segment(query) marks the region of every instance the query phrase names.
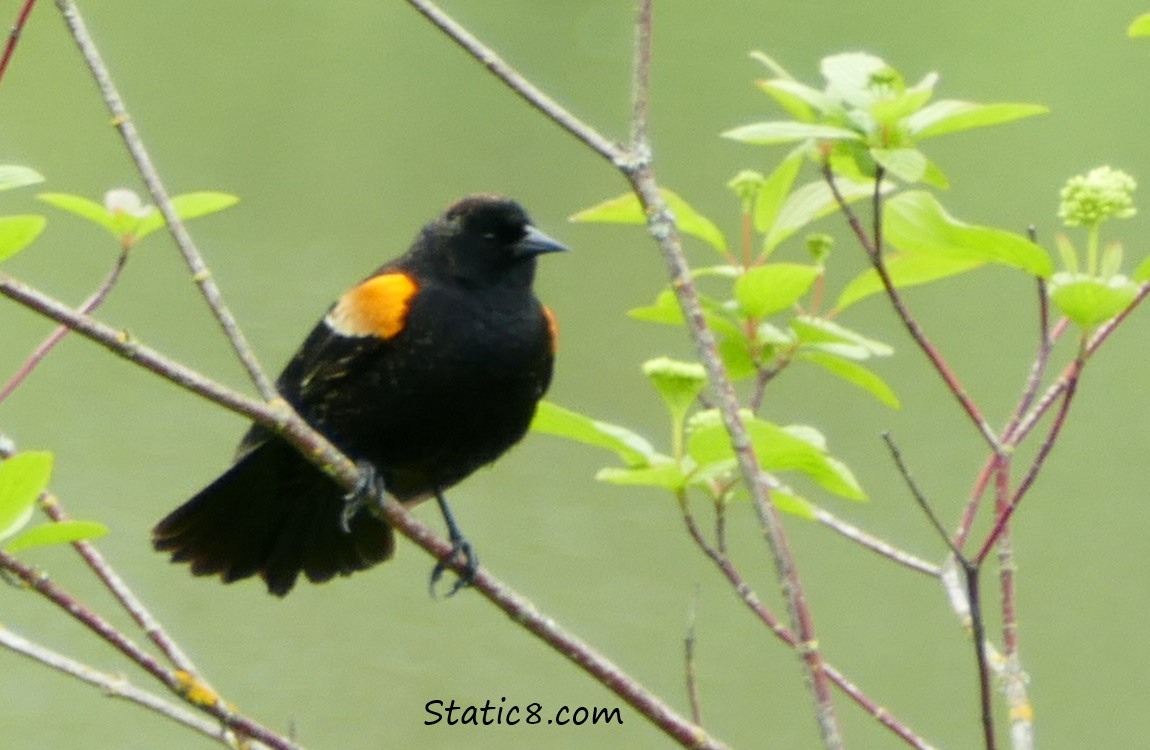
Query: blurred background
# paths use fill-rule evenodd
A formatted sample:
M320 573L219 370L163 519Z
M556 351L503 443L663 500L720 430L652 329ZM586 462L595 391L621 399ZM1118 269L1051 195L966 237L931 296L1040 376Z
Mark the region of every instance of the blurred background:
M567 224L568 215L625 190L614 170L508 92L402 2L82 3L81 8L171 192L213 189L241 195L240 206L190 225L225 294L267 367L277 372L331 299L406 245L420 226L462 193L496 190L521 199L539 226L574 249L542 262L538 288L563 325L553 400L665 441L665 413L638 366L655 355L691 356L683 331L628 320L625 310L649 302L666 283L655 246L640 229ZM229 700L258 720L296 735L309 748L659 748L670 742L623 705L624 726L426 727L428 701L616 707L621 702L469 592L441 602L426 595L431 560L404 542L388 566L274 601L253 581L227 586L190 576L149 549L150 526L225 467L245 423L72 336L0 410L0 427L24 448L56 452L55 490L73 516L103 520L113 532L99 545ZM784 151L725 142L719 131L782 113L751 85L764 72L746 53L763 49L803 80L817 84L820 57L863 49L884 57L911 81L938 70L938 97L1045 103L1049 116L927 142L927 151L952 180L941 201L962 220L1020 230L1033 223L1050 248L1060 186L1068 176L1108 163L1146 181L1150 45L1123 37L1144 4L872 1L661 3L657 5L652 113L658 176L735 236L738 206L723 186L742 167L769 171ZM592 475L610 456L534 434L491 470L483 470L450 494L461 522L489 568L686 713L682 649L689 605L698 585L697 666L705 725L733 747L817 748L817 731L796 658L756 624L685 535L677 508L659 491L598 485ZM1150 685L1144 623L1150 613L1147 485L1146 314L1142 310L1091 363L1062 439L1015 523L1022 649L1043 748L1134 746L1150 732L1144 701ZM793 517L787 520L826 656L871 696L939 748L979 747L976 680L969 642L938 586ZM953 524L984 456L981 442L879 298L850 309L843 322L898 349L880 369L904 402L896 412L822 373L795 369L768 390L766 418L819 426L871 495L865 505L814 495L832 511L927 558L941 561L945 550L904 490L878 435L889 429L941 515ZM98 200L109 187L142 187L54 6L38 4L0 91L0 162L34 166L48 182L1 196L3 212L49 214L48 232L4 269L73 302L85 298L112 265L116 247L100 230L35 202L36 190L82 193ZM455 0L445 7L552 95L608 134L623 138L627 127L633 3L616 0L490 3ZM1002 424L1019 393L1038 339L1033 283L1015 273L990 269L906 296L994 424ZM0 725L5 748L204 748L205 739L6 652L0 654ZM101 317L227 383L247 386L168 239L160 232L140 245ZM33 595L0 586L0 623L115 673L125 669L114 653ZM752 511L744 505L731 510L731 550L765 600L784 613ZM7 378L51 326L13 304L0 301L0 377ZM839 696L848 747L885 748L903 745ZM815 226L840 238L831 260L832 290L863 269L863 258L834 217ZM88 593L93 584L66 549L27 553L65 587ZM1129 269L1148 251L1145 194L1140 216L1108 227L1127 241ZM0 0L0 25L10 25L21 3ZM127 626L105 595L91 602ZM710 263L710 249L692 244L693 261ZM988 577L986 608L996 611L995 588ZM438 525L434 507L417 513Z

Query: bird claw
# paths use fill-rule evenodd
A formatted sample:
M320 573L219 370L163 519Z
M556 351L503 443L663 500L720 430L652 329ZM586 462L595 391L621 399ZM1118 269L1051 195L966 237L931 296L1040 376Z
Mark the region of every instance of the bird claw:
M478 557L469 541L462 537L453 539L453 544L450 554L438 561L432 571L429 582L429 593L435 599L435 587L442 576L452 564L459 560L463 566L463 570L448 592L446 596L451 597L460 590L473 584L479 565Z
M343 496L344 503L341 509L339 521L341 530L346 534L351 534L350 523L361 510L371 507L379 502L386 490L383 479L373 465L364 461L359 461L355 464L359 470L359 478L354 489Z

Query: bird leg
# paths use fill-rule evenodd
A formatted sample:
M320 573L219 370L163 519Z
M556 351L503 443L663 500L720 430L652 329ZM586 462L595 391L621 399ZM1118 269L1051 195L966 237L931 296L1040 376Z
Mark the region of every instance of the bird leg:
M452 546L451 553L438 561L433 569L429 583L430 594L434 597L434 588L450 563L458 558L462 558L464 569L446 596L452 596L461 589L472 584L479 564L477 556L470 543L462 534L447 502L441 491L436 489L435 496L447 527Z

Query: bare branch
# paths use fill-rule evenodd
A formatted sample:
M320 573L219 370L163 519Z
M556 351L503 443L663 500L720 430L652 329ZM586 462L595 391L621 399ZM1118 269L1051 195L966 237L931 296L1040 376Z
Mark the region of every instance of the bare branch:
M200 252L172 205L169 194L158 173L103 59L74 3L69 0L55 0L57 5L97 84L114 123L157 207L165 219L170 232L203 296L260 394L267 400L272 400L277 395L273 384L263 368L227 305Z

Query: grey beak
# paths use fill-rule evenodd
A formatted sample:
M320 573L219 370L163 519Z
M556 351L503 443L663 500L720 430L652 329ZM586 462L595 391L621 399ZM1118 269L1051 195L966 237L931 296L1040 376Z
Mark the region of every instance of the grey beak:
M525 236L514 245L515 256L527 256L569 250L566 246L545 234L531 225L527 225Z

